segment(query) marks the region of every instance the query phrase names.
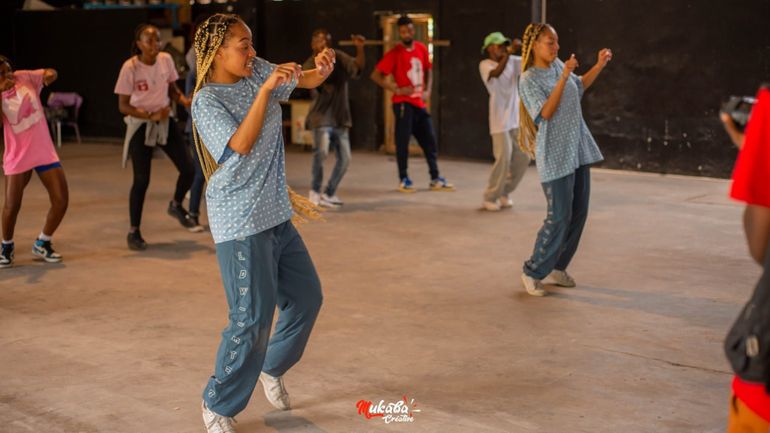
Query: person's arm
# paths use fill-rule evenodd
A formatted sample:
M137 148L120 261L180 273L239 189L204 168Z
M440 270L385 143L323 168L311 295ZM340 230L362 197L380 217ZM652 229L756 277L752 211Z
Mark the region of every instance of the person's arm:
M612 58L612 53L610 49L605 48L599 51L597 63L586 73L580 77L584 90L587 90L594 82L598 76Z
M744 214L743 222L750 254L755 261L760 264L764 262L770 236L770 208L757 205L747 205Z
M391 92L395 95L410 95L415 92L413 86L397 87L399 86L395 82L390 82L385 78L394 71L396 54L392 49L385 54L383 58L376 66L370 75L370 79L376 83L380 87Z
M316 68L311 70L302 72L301 67L295 63L287 64L297 72L299 76L297 86L298 88L311 89L316 88L326 80L333 70L336 57L334 50L327 48L315 56L314 60Z
M544 104L540 112L540 117L547 120L551 119L558 108L564 89L566 82L570 79L570 75L578 65L578 63L573 53L568 61L564 63L564 67L561 75L557 83Z
M432 68L428 70L426 74L427 76L427 81L425 89L423 93L423 100L427 102L429 102L431 97L432 86L433 80L433 73Z
M392 92L396 95L410 95L415 92L413 86L398 87L394 82L388 82L385 75L382 72L375 68L370 76L370 79L383 89L388 90Z
M182 91L180 90L175 82L170 82L168 92L171 100L184 106L189 109L191 105L191 98L186 97Z
M48 86L54 82L58 77L58 72L54 69L50 69L50 68L44 70L43 81L44 86Z
M509 56L508 50L504 55L504 56L495 68L489 74L487 81L490 81L491 79L499 77L503 72L508 64Z
M734 144L738 149L742 148L744 140L744 134L738 130L738 129L730 115L726 113L720 113L720 119L723 123L726 131Z
M271 93L280 85L291 82L298 74L298 65L294 64L286 64L282 65L278 65L263 84L244 119L229 140L228 145L232 150L241 155L247 155L252 149L255 144L263 126L268 102L271 97Z
M351 35L351 38L356 48L356 52L355 63L359 70L363 70L365 66L365 51L364 49L365 37L361 35Z
M121 114L130 116L142 119L150 120L153 114L143 109L134 107L130 104L130 95L119 94L119 110Z

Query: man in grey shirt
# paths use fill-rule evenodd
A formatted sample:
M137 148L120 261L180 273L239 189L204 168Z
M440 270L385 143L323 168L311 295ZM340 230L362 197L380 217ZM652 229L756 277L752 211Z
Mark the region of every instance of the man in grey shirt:
M337 64L332 73L322 85L312 91L313 102L306 120L306 128L313 131L314 143L314 158L312 172L312 184L309 198L311 202L329 207L338 207L344 203L335 195L337 188L348 167L351 156L350 143L348 131L352 124L348 95L348 80L358 78L365 64L364 44L365 38L359 34L350 36L356 47L356 54L355 58L335 48ZM303 69L315 69L313 60L315 55L332 45L332 37L326 28L313 31L311 43L313 54L303 65ZM322 193L323 173L323 164L331 148L336 150L336 164L325 188Z

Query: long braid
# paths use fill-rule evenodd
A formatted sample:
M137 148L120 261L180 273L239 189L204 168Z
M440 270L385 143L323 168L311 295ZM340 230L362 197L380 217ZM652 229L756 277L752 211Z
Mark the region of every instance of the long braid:
M196 30L194 40L194 45L196 56L196 84L193 92L193 96L208 82L215 55L226 39L229 28L234 24L243 22L236 14L219 14L213 15L200 24ZM292 218L295 223L300 223L310 219L320 219L320 208L288 187L289 198L295 212ZM207 181L219 167L218 163L205 146L197 128L196 123L193 118L192 130L195 147L202 170Z
M528 154L531 158L535 159L536 137L538 128L533 119L520 98L519 104L520 110L519 145L522 151ZM534 62L534 57L532 53L533 46L535 42L540 35L549 25L541 23L532 23L527 26L523 36L522 49L522 75Z

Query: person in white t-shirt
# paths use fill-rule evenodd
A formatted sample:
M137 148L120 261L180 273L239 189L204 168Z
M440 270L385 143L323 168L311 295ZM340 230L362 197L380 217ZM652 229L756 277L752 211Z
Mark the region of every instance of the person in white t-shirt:
M522 45L517 38L512 42L500 32L492 32L485 38L481 53L486 53L488 57L480 62L479 67L481 78L489 93L489 125L495 160L483 198L484 210L495 211L512 207L510 195L521 181L530 161L529 157L518 147L519 107L518 82L521 71L521 57L511 54Z

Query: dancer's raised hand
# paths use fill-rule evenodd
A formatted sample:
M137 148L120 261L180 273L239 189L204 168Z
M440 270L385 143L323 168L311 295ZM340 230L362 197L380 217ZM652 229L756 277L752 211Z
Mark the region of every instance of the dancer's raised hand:
M579 64L573 53L565 63L564 61L564 68L562 72L562 77L566 77L576 69L579 65Z
M268 78L263 85L266 89L273 90L279 86L291 82L292 79L300 77L302 74L301 67L295 63L287 63L278 65Z
M611 49L605 48L601 50L600 50L598 54L598 59L597 63L602 68L606 66L612 58L613 55Z
M315 56L314 61L317 69L319 73L322 77L328 77L334 69L334 64L336 61L336 55L334 49L326 48L317 55Z

